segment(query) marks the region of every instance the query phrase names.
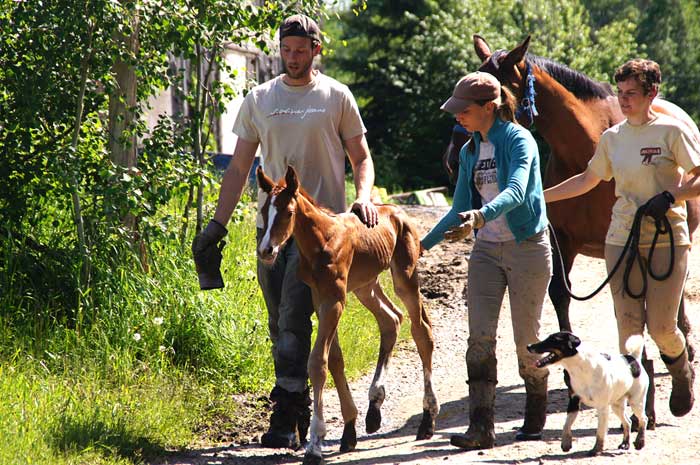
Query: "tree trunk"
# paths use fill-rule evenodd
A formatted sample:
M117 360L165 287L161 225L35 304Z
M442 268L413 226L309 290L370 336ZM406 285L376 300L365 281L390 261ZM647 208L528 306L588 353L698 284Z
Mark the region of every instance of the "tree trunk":
M202 76L201 61L203 48L200 43L196 43L195 64L194 97L195 107L193 110L193 117L191 121L192 127L194 155L201 169L204 169L204 157L201 144L201 130L204 109L201 103L202 87ZM200 181L197 187L196 210L196 232L199 233L203 227L203 198L204 180L200 174Z
M137 104L137 80L135 66L122 56L136 57L139 50L139 33L140 25L139 18L134 0L120 0L128 18L130 29L129 33L125 35L116 32L113 39L125 53L119 54L112 66L112 72L115 79L116 88L109 96L109 143L111 158L116 165L129 169L134 169L137 165L137 137L134 128ZM144 270L148 268L146 248L138 231L137 217L129 213L120 219L126 228L132 232L131 245L137 248L141 263Z
M80 288L80 295L87 295L87 290L90 284L91 268L90 260L87 247L81 203L79 193L79 183L77 174L80 168L75 168L71 177L71 197L79 247L82 260ZM87 81L88 69L94 53L92 42L94 26L90 26L88 33L88 51L81 64L80 87L76 108L76 115L71 146L74 155L78 145L82 120L83 107ZM82 304L77 306L81 308Z
M137 81L135 67L127 61L124 61L119 55L111 68L116 82L116 89L109 97L109 130L110 138L109 142L111 157L115 164L128 168L134 168L137 163L137 141L135 133L126 132L133 129L133 125L135 118L135 109L137 105ZM126 56L136 56L139 50L139 19L136 13L129 12L130 18L131 34L124 36L115 33L114 39L126 52ZM133 3L129 1L122 1L123 5L127 7Z

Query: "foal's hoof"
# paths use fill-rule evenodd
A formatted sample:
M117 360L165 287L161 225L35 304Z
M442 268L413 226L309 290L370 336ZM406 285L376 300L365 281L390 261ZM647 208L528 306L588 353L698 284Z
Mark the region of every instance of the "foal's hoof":
M347 423L344 428L343 434L341 438L340 452L348 452L352 451L356 448L357 442L356 430L355 425L355 420L351 420L353 421Z
M381 425L381 412L375 401L369 403L368 410L366 416L366 433L370 434L378 431Z
M625 441L623 441L618 447L618 449L623 450L628 450L629 448L629 440Z
M639 450L643 448L645 444L645 442L644 438L639 438L639 437L634 441L634 445L635 449Z
M423 440L432 438L434 433L435 425L435 421L434 419L428 410L424 410L423 413L422 420L419 426L416 438L416 440Z
M325 462L322 456L318 456L307 452L304 456L303 460L302 465L323 465L326 463Z

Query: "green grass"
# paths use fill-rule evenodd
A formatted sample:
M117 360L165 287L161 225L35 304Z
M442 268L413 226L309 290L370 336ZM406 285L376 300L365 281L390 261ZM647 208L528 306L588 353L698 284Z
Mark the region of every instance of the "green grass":
M222 418L236 418L238 407L231 394L246 392L265 395L274 383L268 336L266 311L255 275L255 232L252 209L242 207L235 216L240 221L230 224L223 264L225 290L200 292L188 246L182 247L176 240L161 239L150 243L151 266L143 272L135 255L120 250L95 256L93 282L88 294L79 300L83 305L70 306L76 296L70 288L78 278L70 253L56 255L54 262L47 263L28 252L5 245L0 263L0 284L9 291L0 295L0 464L137 464L168 449L185 447L198 439L197 434ZM339 330L348 375L352 378L374 368L379 346L378 326L369 312L350 296ZM48 216L54 226L61 221L61 211L52 211ZM396 301L388 277L382 277L386 293ZM26 270L42 269L40 283ZM48 225L39 221L37 237Z

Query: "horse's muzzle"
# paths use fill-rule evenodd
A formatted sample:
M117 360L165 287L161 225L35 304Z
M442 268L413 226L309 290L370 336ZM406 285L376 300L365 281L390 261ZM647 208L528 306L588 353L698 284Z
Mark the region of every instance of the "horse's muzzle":
M258 257L264 266L271 267L276 260L279 250L279 246L268 246L266 247L262 247L258 248Z

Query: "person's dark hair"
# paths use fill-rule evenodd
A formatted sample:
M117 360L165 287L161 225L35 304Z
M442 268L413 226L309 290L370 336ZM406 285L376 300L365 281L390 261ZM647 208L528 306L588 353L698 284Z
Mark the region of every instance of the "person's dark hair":
M653 88L661 83L661 72L658 64L652 60L644 59L632 59L621 66L615 71L614 78L616 83L630 79L634 79L642 85L645 95L649 94Z

